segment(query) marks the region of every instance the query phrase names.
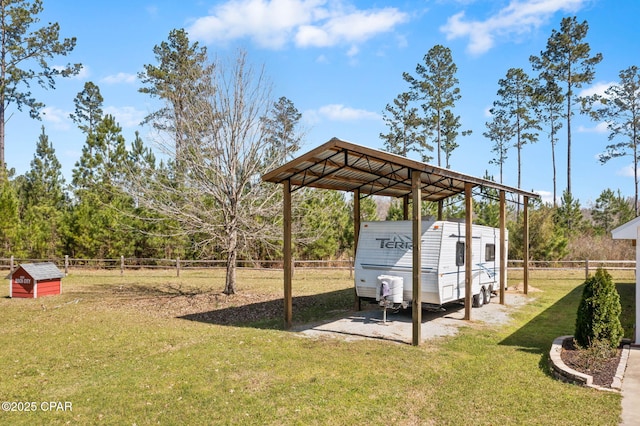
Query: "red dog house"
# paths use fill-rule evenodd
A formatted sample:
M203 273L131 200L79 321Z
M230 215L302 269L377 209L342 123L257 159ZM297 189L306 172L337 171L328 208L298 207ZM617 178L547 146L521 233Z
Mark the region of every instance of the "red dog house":
M53 295L61 294L61 279L65 276L53 262L45 262L43 263L29 263L20 265L14 272L7 277L10 281L9 297L24 298L36 298L40 296Z

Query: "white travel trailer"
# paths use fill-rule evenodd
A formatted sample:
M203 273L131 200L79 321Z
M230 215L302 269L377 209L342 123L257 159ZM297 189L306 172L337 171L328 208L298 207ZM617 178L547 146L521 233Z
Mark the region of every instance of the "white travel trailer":
M391 296L394 306L409 306L412 299L412 266L413 262L412 247L412 221L385 221L383 222L362 222L360 231L354 268L356 293L359 298L378 301L385 296ZM421 255L421 296L423 304L439 306L465 298L465 222L437 221L428 221L422 220ZM500 260L500 229L472 224L472 278L473 307L479 307L489 302L493 292L499 290ZM394 287L402 284L402 298Z

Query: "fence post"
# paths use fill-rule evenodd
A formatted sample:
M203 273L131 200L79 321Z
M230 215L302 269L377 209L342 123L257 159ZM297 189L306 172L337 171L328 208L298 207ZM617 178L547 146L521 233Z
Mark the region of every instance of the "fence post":
M585 280L588 280L589 276L589 259L585 259Z
M10 273L12 274L14 271L14 258L13 254L10 258Z
M179 256L176 260L176 269L177 277L181 276L180 275L180 259Z
M122 254L120 260L120 265L121 275L123 275L124 271L125 264L124 263L124 257Z
M352 257L349 257L349 263L350 279L353 278L353 270L354 266L353 259Z
M69 268L69 255L65 255L64 267L65 271L65 276L69 275L68 274Z

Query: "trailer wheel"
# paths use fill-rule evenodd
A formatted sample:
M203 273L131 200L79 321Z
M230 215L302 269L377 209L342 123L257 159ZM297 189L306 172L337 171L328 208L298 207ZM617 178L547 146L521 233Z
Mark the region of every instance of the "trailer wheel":
M491 300L492 294L492 292L491 288L485 288L483 289L485 293L484 296L484 304L489 304Z
M484 302L484 292L481 288L480 292L472 297L472 306L475 308L479 308L483 306Z

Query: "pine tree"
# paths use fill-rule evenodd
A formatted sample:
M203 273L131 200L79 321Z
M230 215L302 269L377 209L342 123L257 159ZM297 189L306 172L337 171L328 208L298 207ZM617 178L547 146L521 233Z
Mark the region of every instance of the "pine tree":
M577 313L574 338L579 345L586 348L602 345L612 348L617 348L622 339L624 331L620 322L621 307L619 295L611 276L604 268L598 268L596 274L586 280Z
M438 166L442 166L442 157L445 141L449 142L449 148L453 147L451 138L445 139L445 132L451 137L460 126L459 121L459 116L454 116L452 112L456 103L461 97L456 75L457 67L453 61L450 49L441 45L434 45L424 57L424 64L419 63L416 67L416 77L404 72L402 77L410 84L412 91L412 98L420 102L424 113L424 124L433 138L437 153ZM470 134L470 131L464 131L463 135ZM450 110L450 117L445 113ZM451 149L447 154L451 155Z
M571 130L571 118L573 114L574 90L592 82L595 75L595 66L603 60L601 52L590 57L590 45L584 41L589 28L587 22L578 23L576 17L566 17L561 20L560 30L553 30L547 42L546 49L540 53L540 56L531 56L530 61L534 69L540 72L541 79L548 82L555 82L559 84L564 84L564 91L563 96L566 103L565 111L563 115L566 121L567 137L567 191L571 196L571 151L572 147Z
M150 114L145 118L144 123L149 123L157 130L171 134L175 139L175 146L174 151L176 163L180 167L182 152L187 144L192 144L188 135L193 134L194 130L189 128L193 124L190 117L194 108L194 102L197 98L202 100L201 104L197 107L204 115L208 105L206 97L213 77L214 66L208 62L206 47L200 47L197 42L191 43L187 33L184 29L174 29L169 33L168 40L156 45L153 49L158 65L148 64L144 66L144 72L139 73L139 77L144 86L138 91L165 102L165 106ZM211 116L210 110L206 115Z
M569 237L576 234L578 232L584 227L584 219L582 214L579 200L573 198L569 192L565 190L562 197L560 206L556 209L555 218L557 224L565 236Z
M133 241L134 251L133 256L140 258L185 258L185 248L188 243L184 237L175 233L173 229L180 226L168 218L144 206L140 201L142 194L127 192L133 203L132 212L127 219L132 230L130 237ZM145 145L137 131L135 137L127 153L125 180L136 179L141 179L140 175L145 174L142 178L151 184L158 176L166 176L171 173L162 162L156 165L156 157L152 150ZM127 190L132 189L127 185Z
M67 77L75 75L83 68L80 64L68 64L62 68L49 66L48 61L59 56L65 56L73 51L76 43L76 38L67 38L59 40L60 27L58 23L50 23L46 26L32 30L32 27L40 21L38 15L43 11L42 0L3 0L0 4L0 27L2 35L0 39L0 169L5 167L5 137L6 109L13 104L20 110L26 106L32 118L40 118L40 111L45 105L33 98L29 88L29 81L35 81L44 89L55 89L55 77ZM41 70L37 70L19 68L23 65L33 65L38 64Z
M22 229L19 213L19 200L15 186L9 178L9 173L5 168L0 166L0 256L4 257L8 257L12 255L19 256L23 255L20 236Z
M293 158L293 154L299 150L304 134L299 129L299 125L302 114L298 111L293 102L285 97L281 97L278 101L274 103L269 115L262 118L262 122L267 139L271 146L267 155L268 158L278 158L278 160L269 160L271 164L281 164Z
M86 82L83 91L78 93L74 100L75 108L75 113L70 114L70 118L77 124L79 129L87 135L92 135L95 131L96 127L103 117L103 113L102 106L104 101L100 91L99 87L92 82Z
M346 226L343 230L342 244L341 248L343 252L351 253L349 255L356 256L353 252L355 239L354 230L354 202L350 201L347 211L347 221ZM375 201L371 196L368 196L360 199L360 205L361 222L368 221L375 221L379 220L377 214L377 205Z
M406 157L412 152L420 153L422 161L429 162L433 158L426 152L433 152L433 146L427 143L427 139L424 134L429 130L424 128L424 120L419 117L417 108L412 105L412 93L405 92L398 95L393 101L393 105L387 104L383 113L383 119L389 129L388 133L381 133L380 137L384 142L384 149L388 152Z
M606 89L604 96L596 95L584 100L584 106L594 120L606 122L609 133L609 141L619 139L617 143L607 145L605 153L600 155L599 160L603 164L612 159L624 156L631 156L634 173L634 207L635 215L639 216L639 181L638 168L640 160L638 146L640 142L640 72L637 66L632 66L619 73L620 81Z
M342 234L347 227L348 221L348 207L343 194L337 191L324 190L311 188L307 190L302 200L298 201L300 205L299 211L304 212L301 218L295 238L298 256L307 259L328 259L337 255L341 247Z
M490 110L492 118L490 122L486 122L487 131L482 134L495 143L491 150L494 153L495 157L489 161L489 164L496 164L499 168L499 183L503 184L503 169L506 161L509 148L509 143L515 135L515 130L513 124L507 117L507 112L503 109L498 109L494 108Z
M559 260L565 257L568 253L568 238L556 222L556 208L537 202L531 202L534 207L529 209L529 251L530 259L541 260ZM523 259L523 253L523 214L519 214L516 221L508 221L507 226L509 230L509 259Z
M612 189L605 189L600 194L591 210L591 216L597 229L603 234L607 234L613 229L633 219L635 216L632 206L621 194L619 189L617 195Z
M68 198L65 189L65 183L60 162L55 155L55 151L46 134L43 125L30 170L26 173L21 192L24 205L22 209L22 220L25 227L25 231L30 237L26 239L28 255L33 258L52 258L62 255L64 216L67 210Z
M134 206L132 197L122 191L120 187L127 176L126 171L127 151L120 127L111 115L106 115L97 125L94 134L88 135L82 154L73 171L73 183L76 203L73 207L69 238L76 257L118 257L122 255L130 256L133 252L135 239L130 235L135 231L130 220Z
M553 207L557 206L557 183L556 160L556 146L558 139L557 135L562 125L562 111L564 100L560 87L552 80L545 80L543 85L536 84L534 92L534 105L537 117L539 122L546 124L546 132L549 136L549 140L551 148L552 173L553 191Z
M460 120L460 116L454 116L451 110L445 110L443 113L443 118L441 126L442 132L442 151L445 157L445 168L450 169L451 167L451 158L454 150L459 147L457 140L459 133L459 128L461 127ZM471 135L471 130L461 132L463 136Z
M515 140L514 146L517 152L517 187L521 188L522 150L523 146L528 143L535 143L537 140L537 134L535 131L539 128L536 122L532 117L533 107L533 96L534 90L532 81L521 68L512 68L508 70L505 78L499 80L498 98L494 103L494 107L505 113L503 119L509 120L511 129L513 129Z
M499 194L498 190L491 188L483 188L480 189L483 196L480 200L474 201L473 205L474 217L474 223L481 225L490 226L496 228L500 227L500 211ZM493 179L485 170L485 175L482 179L493 181Z

